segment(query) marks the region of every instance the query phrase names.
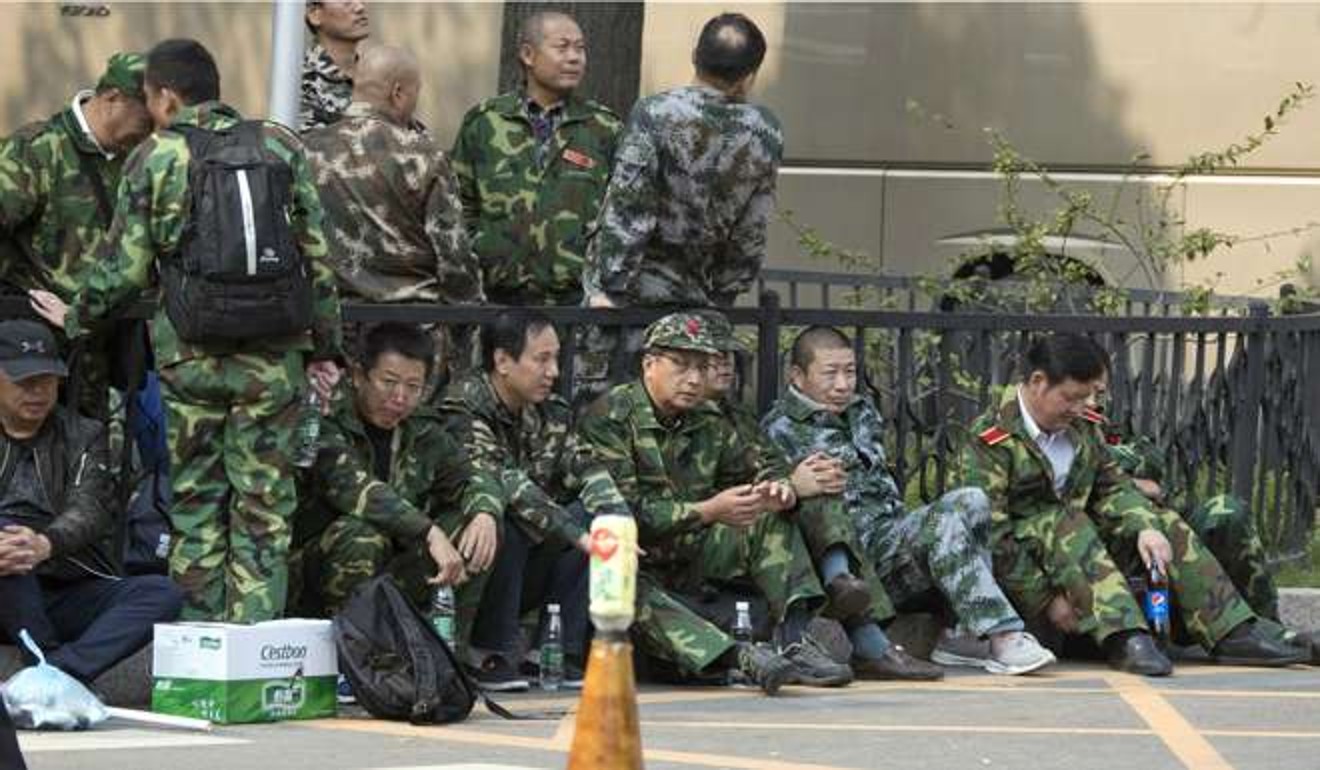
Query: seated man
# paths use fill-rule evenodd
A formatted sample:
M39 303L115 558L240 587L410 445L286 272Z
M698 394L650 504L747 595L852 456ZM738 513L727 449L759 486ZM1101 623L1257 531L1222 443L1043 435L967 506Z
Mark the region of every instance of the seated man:
M851 340L831 327L810 327L797 336L791 352L790 388L772 407L763 420L764 431L795 461L822 454L840 460L847 476L835 530L849 533L817 555L817 565L826 580L860 559L849 544L859 542L887 592L900 605L915 602L933 589L943 597L957 617L957 633L946 630L937 644L932 660L947 665L973 665L998 674L1024 674L1054 663L1055 657L1024 630L1024 623L994 580L990 566L990 517L984 494L970 487L951 491L933 504L909 511L888 468L883 445L883 419L871 401L858 394L856 362ZM865 650L873 619L853 619L848 625L856 649Z
M25 628L53 666L86 684L151 641L153 623L174 621L182 607L182 592L165 576L120 577L97 544L109 534L111 514L106 505L114 499L104 426L56 405L57 392L67 369L57 355L54 335L45 325L31 321L0 321L0 478L5 479L0 494L0 631L12 641Z
M496 514L500 519L500 537L494 569L490 572L472 635L472 651L489 650L476 675L478 683L491 690L527 689L515 663L521 647L519 619L523 612L548 602L559 603L561 610L566 686L580 686L584 667L588 626L587 603L588 538L584 518L601 514L632 515L610 477L569 427L569 404L552 391L558 375L559 339L553 324L539 312L510 310L482 329L482 371L466 373L446 389L440 407L451 435L461 438L471 456L499 472L504 495Z
M824 452L815 450L797 458L790 481L799 500L795 517L830 602L822 614L838 620L847 628L852 647L854 673L861 678L926 680L942 678L942 669L909 655L900 645L892 644L879 625L892 620L895 614L889 597L865 555L839 495L844 492L847 474L842 463ZM736 352L742 349L725 317L715 312L705 314L724 353L717 357L707 382L707 398L719 407L745 444L760 454L772 457L766 461L788 465L785 448L766 435L752 409L732 397Z
M769 462L746 446L730 423L704 398L707 372L720 348L706 319L700 314L678 312L660 319L645 330L641 379L616 387L593 406L580 431L606 467L637 518L642 556L638 581L638 618L632 629L643 652L673 666L685 677L709 677L735 666L770 695L786 682L836 687L852 680L851 669L830 660L804 629L826 600L801 536L788 513L797 502L783 463ZM756 645L737 645L727 632L700 616L679 597L735 585L766 597L781 652Z
M1100 429L1082 416L1108 369L1108 356L1093 340L1077 334L1056 334L1037 339L1027 351L1022 383L974 424L963 462L964 482L985 489L991 504L995 575L1028 622L1045 618L1062 632L1089 634L1105 651L1113 668L1151 676L1170 675L1173 665L1152 640L1143 613L1129 589L1125 575L1143 575L1155 564L1169 577L1175 613L1191 639L1209 651L1213 661L1251 665L1283 666L1303 660L1304 654L1265 635L1255 623L1256 616L1208 550L1178 515L1153 505L1138 490L1108 452Z
M409 596L422 607L429 607L429 585L456 585L456 646L462 649L480 598L480 589L463 585L471 575L487 571L494 561L500 490L492 475L473 465L445 429L436 411L419 403L434 360L434 339L418 326L384 322L365 333L346 397L339 399L330 415L322 420L321 448L313 469L301 479L294 540L301 562L303 597L296 606L305 613L318 610L317 592L330 614L338 611L359 584L388 569Z

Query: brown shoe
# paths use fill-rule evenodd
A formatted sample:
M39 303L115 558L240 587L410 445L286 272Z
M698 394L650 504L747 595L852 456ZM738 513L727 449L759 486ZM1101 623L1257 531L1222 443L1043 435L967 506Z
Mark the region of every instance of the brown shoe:
M861 658L854 656L850 664L857 679L927 681L942 679L945 671L939 666L911 656L900 645L891 645L881 659Z
M825 587L829 603L822 614L826 617L838 620L846 620L861 615L869 609L872 597L865 582L849 573L834 576Z

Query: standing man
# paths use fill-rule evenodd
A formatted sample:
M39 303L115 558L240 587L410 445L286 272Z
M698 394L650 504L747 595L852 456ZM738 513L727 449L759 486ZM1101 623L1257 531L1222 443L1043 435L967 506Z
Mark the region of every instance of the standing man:
M145 80L148 107L158 131L140 146L127 163L106 250L69 307L48 292L31 292L38 312L77 339L122 304L161 282L162 307L153 320L153 339L166 409L172 471L170 576L186 591L185 619L253 622L279 617L285 605L290 524L296 501L290 453L302 398L310 383L327 403L340 373L333 360L340 352L339 305L322 235L320 202L297 136L276 124L243 121L237 111L220 101L219 74L212 56L196 41L179 39L160 42L147 56ZM217 146L263 161L238 180L217 170L194 190L191 180L203 173L191 159ZM224 211L244 211L245 225L236 232L214 220ZM248 299L241 312L226 312L213 305L215 295ZM190 274L204 264L217 267L214 272ZM258 321L276 331L264 333L254 327ZM247 292L259 292L267 299L254 301ZM229 336L241 329L252 330L249 336Z
M1128 587L1125 575L1144 575L1155 565L1168 577L1174 609L1190 639L1205 648L1215 662L1249 665L1279 666L1304 661L1310 655L1270 637L1256 623L1257 618L1213 556L1178 514L1156 507L1141 494L1108 451L1099 427L1083 416L1108 372L1108 356L1092 339L1076 334L1055 334L1037 339L1027 351L1021 383L975 423L963 459L964 483L982 488L990 500L995 575L1024 618L1045 620L1062 632L1088 634L1105 650L1112 668L1150 676L1169 676L1174 666L1152 640L1142 611Z
M305 131L334 123L339 120L351 101L359 45L370 35L370 25L365 2L358 0L308 0L304 21L315 42L305 53L301 86L299 131Z
M486 295L491 302L513 306L578 304L582 296L581 279L587 242L614 159L621 122L607 107L575 94L585 71L588 53L583 33L573 18L559 11L539 11L526 18L519 33L518 56L524 72L524 88L483 101L466 114L452 152L468 231L483 272Z
M520 647L520 616L550 601L561 605L566 683L579 683L586 664L588 518L603 514L632 515L610 476L570 427L569 405L552 390L558 376L559 338L551 321L535 311L504 311L482 331L482 372L469 373L448 387L441 406L453 435L464 438L469 453L482 465L499 468L505 497L500 517L500 546L477 616L472 645L490 651L478 670L477 681L488 689L526 688L515 665Z
M29 124L0 142L0 279L9 290L46 289L68 303L79 288L110 226L124 158L152 130L151 117L145 105L142 82L145 59L137 53L118 53L111 56L94 90L79 91L64 110L47 120ZM80 411L103 421L108 415L108 335L99 335L86 343L80 362Z
M755 282L765 256L768 220L773 210L777 171L784 148L779 121L768 108L746 102L766 51L766 40L757 26L743 14L725 13L710 20L703 28L693 55L695 83L639 100L632 110L598 220L599 230L589 245L583 284L589 307L728 307ZM633 330L618 344L613 333L599 334L587 341L588 362L581 375L587 398L631 371L641 337Z
M705 379L721 348L703 314L677 312L648 326L640 379L616 387L592 407L580 430L609 471L637 518L639 544L644 550L638 578L638 616L634 629L644 653L671 664L685 677L706 677L736 667L770 695L787 683L837 687L853 680L851 668L830 660L805 628L826 603L826 595L815 574L807 548L790 514L797 500L785 466L745 445L732 423L706 398ZM780 652L736 643L728 632L699 615L680 598L734 587L765 597Z

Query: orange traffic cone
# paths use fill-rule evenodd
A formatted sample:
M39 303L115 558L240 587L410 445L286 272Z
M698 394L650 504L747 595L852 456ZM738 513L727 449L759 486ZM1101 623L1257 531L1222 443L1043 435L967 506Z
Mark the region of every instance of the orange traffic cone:
M600 634L592 643L583 690L576 718L575 732L568 763L569 770L639 770L643 767L639 720L634 675L632 645L624 634Z

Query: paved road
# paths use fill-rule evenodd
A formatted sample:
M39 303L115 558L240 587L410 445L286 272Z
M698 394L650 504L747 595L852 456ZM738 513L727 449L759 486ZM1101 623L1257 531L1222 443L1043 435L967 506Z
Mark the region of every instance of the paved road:
M1320 766L1320 669L1299 667L1281 672L1182 664L1172 680L1146 680L1083 664L1068 664L1029 678L1001 678L972 672L952 675L943 684L913 685L868 682L833 691L790 688L774 700L749 691L645 687L639 696L648 768L716 767L767 770L846 768L1132 768L1268 768L1272 770L1313 770ZM572 718L527 722L507 722L480 710L461 726L429 728L354 718L277 725L222 727L208 735L113 726L87 733L23 735L31 770L351 770L500 770L563 767L573 728ZM510 697L511 705L525 710L572 706L572 697Z

